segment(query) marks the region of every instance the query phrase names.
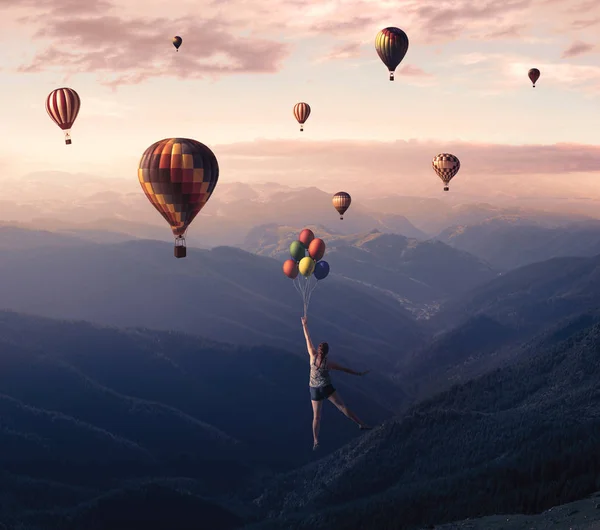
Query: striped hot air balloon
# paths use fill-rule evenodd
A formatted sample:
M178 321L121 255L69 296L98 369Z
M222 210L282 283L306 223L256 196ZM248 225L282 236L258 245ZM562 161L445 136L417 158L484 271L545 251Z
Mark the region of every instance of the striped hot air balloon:
M444 184L444 191L449 191L449 181L456 175L460 168L460 160L455 156L448 153L441 153L434 157L432 163L432 167Z
M47 112L50 117L61 129L65 131L65 143L70 146L71 143L70 130L79 112L81 104L80 98L76 91L70 88L63 87L53 90L47 97L45 106Z
M343 216L349 207L351 203L351 196L347 193L342 191L337 193L333 196L332 202L334 207L340 215L340 219L343 220Z
M303 131L303 125L310 115L311 111L309 104L302 102L295 104L293 111L294 115L296 119L300 125L300 131Z
M142 189L151 203L169 224L175 237L175 257L181 258L186 256L185 234L190 224L209 200L216 186L219 175L219 166L214 153L205 145L193 139L179 138L169 138L157 142L146 149L139 163L138 176Z
M377 34L375 41L375 47L378 54L383 63L387 66L390 74L389 80L394 82L394 73L396 69L405 56L409 46L409 40L405 32L399 28L395 27L386 27Z

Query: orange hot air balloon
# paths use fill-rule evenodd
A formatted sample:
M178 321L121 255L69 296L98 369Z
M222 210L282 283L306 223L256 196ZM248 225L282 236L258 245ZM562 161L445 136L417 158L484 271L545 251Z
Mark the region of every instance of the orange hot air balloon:
M308 250L310 257L317 262L323 258L325 251L325 244L323 240L319 238L315 238L310 244Z
M61 129L65 131L65 143L70 146L71 142L70 131L81 107L81 101L79 96L76 91L70 88L63 87L52 91L47 97L45 106L47 112L50 117Z
M292 259L287 259L283 264L283 271L286 276L291 279L295 279L299 274L299 270L298 263Z
M308 249L310 244L314 239L315 237L313 231L309 229L303 229L300 234L298 239L306 249Z
M293 111L294 115L296 119L300 125L300 131L303 131L303 126L306 121L310 115L311 111L310 107L307 103L301 102L295 105Z
M344 192L337 192L333 197L332 202L334 207L340 215L340 219L343 220L343 215L347 210L350 206L351 202L351 197L348 193Z
M179 138L168 138L154 143L143 154L139 164L138 177L143 190L149 200L169 224L175 237L175 258L186 257L185 234L190 224L209 200L218 182L219 168L215 155L207 146L193 139Z

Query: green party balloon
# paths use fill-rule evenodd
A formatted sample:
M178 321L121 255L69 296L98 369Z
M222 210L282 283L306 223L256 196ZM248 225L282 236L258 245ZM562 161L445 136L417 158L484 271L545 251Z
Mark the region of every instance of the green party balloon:
M299 273L306 277L310 277L313 273L315 268L316 262L312 258L307 256L307 257L302 258L299 264Z
M304 258L306 254L306 249L301 242L297 240L291 243L290 248L290 254L293 259L298 262Z

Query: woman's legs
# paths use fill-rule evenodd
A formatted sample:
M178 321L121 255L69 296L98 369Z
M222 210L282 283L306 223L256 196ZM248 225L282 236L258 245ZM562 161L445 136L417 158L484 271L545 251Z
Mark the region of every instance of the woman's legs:
M362 428L366 428L367 426L346 406L336 390L332 395L327 398L347 417L353 421Z
M312 425L314 442L314 448L318 447L318 435L319 433L321 416L323 401L311 401L313 410L313 421Z

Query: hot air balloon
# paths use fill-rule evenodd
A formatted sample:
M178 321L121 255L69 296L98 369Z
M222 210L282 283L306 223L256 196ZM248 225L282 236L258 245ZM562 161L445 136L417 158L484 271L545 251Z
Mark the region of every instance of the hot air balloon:
M540 73L539 69L535 68L533 68L529 70L528 75L529 78L533 84L534 89L535 88L535 84L538 80L541 74Z
M300 125L300 131L303 131L303 126L305 122L308 118L310 116L311 110L310 106L307 103L302 102L295 104L293 111L294 115L296 119Z
M387 66L390 74L389 80L394 82L394 71L403 59L407 52L409 45L409 39L404 31L395 27L387 27L378 33L375 40L375 47L378 54L383 63Z
M351 197L348 193L344 192L337 192L333 197L332 202L334 207L340 215L340 219L343 220L343 215L349 207L351 203Z
M81 104L80 98L76 91L70 88L63 87L52 91L48 96L46 100L46 110L51 119L65 132L65 143L70 146L71 143L70 130L79 112Z
M456 156L446 153L442 153L434 157L432 163L433 168L436 173L444 183L444 191L449 191L449 181L456 175L460 168L460 161Z
M173 44L176 49L177 52L182 43L182 38L179 36L174 36L172 40Z
M175 257L181 258L186 257L185 234L190 224L208 201L216 186L219 175L219 166L214 153L205 145L193 139L179 138L168 138L157 142L146 149L139 162L138 178L144 192L151 203L169 224L175 237Z

